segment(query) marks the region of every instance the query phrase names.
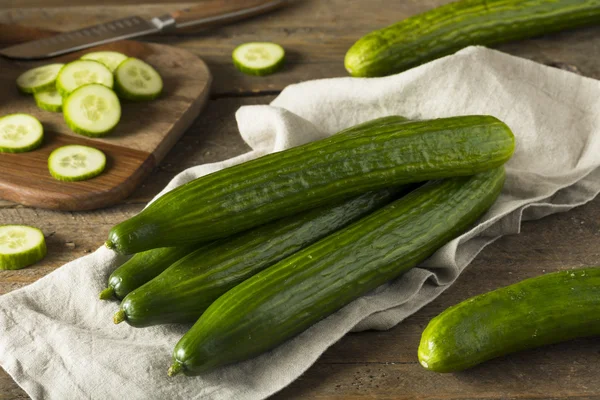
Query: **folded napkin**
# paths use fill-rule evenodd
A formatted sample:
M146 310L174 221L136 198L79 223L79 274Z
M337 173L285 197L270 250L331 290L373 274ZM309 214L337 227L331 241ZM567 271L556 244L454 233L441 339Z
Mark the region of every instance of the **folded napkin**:
M33 399L236 399L262 399L280 390L302 374L329 347L349 331L390 328L432 301L449 286L484 247L502 235L519 233L521 221L571 209L592 199L600 190L600 82L481 47L470 47L455 54L394 76L368 79L344 78L311 81L287 87L270 105L242 107L236 115L241 135L253 151L223 162L191 168L176 176L163 193L192 179L250 159L328 136L342 129L374 118L396 114L415 119L428 119L470 114L490 114L506 122L516 134L516 152L507 165L507 182L499 199L474 228L442 248L426 262L394 281L355 301L276 349L254 359L226 367L198 377L166 377L173 347L188 327L179 325L136 329L124 324L115 327L110 320L117 307L116 303L97 300L98 292L105 286L107 276L125 260L106 248L69 263L29 286L0 297L0 364Z

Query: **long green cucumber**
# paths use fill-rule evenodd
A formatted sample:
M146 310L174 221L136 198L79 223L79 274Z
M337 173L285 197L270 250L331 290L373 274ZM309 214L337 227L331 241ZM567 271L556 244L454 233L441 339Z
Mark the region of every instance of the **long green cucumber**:
M376 192L370 192L336 206L320 208L282 219L219 241L193 252L168 268L156 278L127 295L124 299L114 319L117 324L124 319L132 326L139 327L168 323L194 323L216 299L229 290L250 277L290 255L361 218L388 203L397 195L400 189L386 189Z
M403 71L421 64L452 53L470 45L492 45L513 40L517 40L572 28L600 23L600 0L460 0L409 18L377 31L368 34L356 42L348 51L345 57L345 67L351 75L361 77L384 76Z
M130 259L118 268L109 276L107 288L102 291L99 295L100 299L107 300L113 298L122 299L132 291L138 288L156 277L174 263L200 247L191 245L191 246L159 248L150 250L136 254Z
M450 240L463 232L487 210L499 195L505 179L504 168L500 167L477 175L430 182L353 224L298 252L261 272L230 290L213 303L175 346L169 376L183 371L186 375L196 375L220 366L247 359L273 348L308 328L358 297L395 278L424 260Z
M467 369L488 360L511 353L581 337L600 335L600 267L592 267L558 272L533 278L468 299L446 310L431 320L422 335L418 351L419 361L427 369L438 372L452 372Z
M415 182L448 177L470 175L500 166L510 158L514 150L514 135L504 123L491 116L463 116L416 122L400 121L396 118L385 118L348 129L328 138L269 155L201 177L166 194L144 209L141 213L111 229L106 246L120 253L129 254L159 247L180 246L193 241L208 241L228 236L298 212L341 201L369 191Z

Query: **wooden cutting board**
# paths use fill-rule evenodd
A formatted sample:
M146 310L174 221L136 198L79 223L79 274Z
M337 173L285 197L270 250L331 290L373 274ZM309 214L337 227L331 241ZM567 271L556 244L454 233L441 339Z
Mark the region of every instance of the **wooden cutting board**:
M13 154L0 153L0 198L35 207L63 210L90 210L112 205L127 197L164 157L201 111L208 98L211 80L211 75L205 63L192 53L171 46L131 41L121 41L37 62L19 62L0 58L0 116L18 112L31 114L42 122L44 129L44 143L39 149L27 153ZM143 60L154 66L162 76L165 90L159 99L138 103L121 101L122 111L121 121L113 132L101 139L93 139L73 133L65 124L62 113L44 111L36 107L33 96L20 94L15 85L16 78L27 69L40 65L56 62L65 63L79 58L85 53L100 50L114 50ZM68 144L82 144L101 149L107 156L107 167L100 176L86 181L76 182L61 182L51 177L47 165L48 156L56 148ZM25 30L27 38L32 39L37 34L32 30Z

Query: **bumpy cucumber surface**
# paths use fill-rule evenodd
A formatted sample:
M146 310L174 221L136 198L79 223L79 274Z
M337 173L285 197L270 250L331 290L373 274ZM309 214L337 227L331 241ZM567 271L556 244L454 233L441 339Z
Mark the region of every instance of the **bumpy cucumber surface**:
M181 339L174 350L170 375L183 371L189 375L195 375L223 365L247 359L273 348L301 332L355 299L419 264L447 242L463 232L489 208L501 191L505 175L502 167L473 176L430 182L368 216L283 260L240 284L216 300Z
M100 293L100 298L104 300L112 298L122 299L132 291L138 288L156 277L174 263L194 250L199 246L188 246L182 247L159 248L136 254L130 259L118 268L109 276L107 288Z
M388 75L399 72L452 53L470 45L489 45L531 37L586 25L597 24L600 19L600 0L461 0L442 6L412 17L380 30L370 33L359 40L350 48L345 57L345 67L351 75L363 77Z
M452 372L467 369L490 359L514 352L568 340L579 337L600 335L600 267L562 271L533 278L471 298L448 309L430 321L422 335L418 353L421 364L427 369L438 372Z
M334 207L324 207L279 220L233 237L224 239L193 252L168 268L156 278L126 296L121 305L121 310L115 316L115 323L125 318L129 324L138 327L164 323L193 323L218 297L245 280L273 264L370 213L391 201L398 190L386 189L381 191L368 193Z
M514 136L505 124L492 116L464 116L417 122L406 122L391 118L384 118L351 128L325 139L266 156L207 175L177 188L161 197L136 216L112 228L106 246L118 252L128 254L159 247L184 245L192 240L207 241L228 236L288 215L351 198L365 192L408 183L448 177L470 175L500 166L510 158L514 150Z

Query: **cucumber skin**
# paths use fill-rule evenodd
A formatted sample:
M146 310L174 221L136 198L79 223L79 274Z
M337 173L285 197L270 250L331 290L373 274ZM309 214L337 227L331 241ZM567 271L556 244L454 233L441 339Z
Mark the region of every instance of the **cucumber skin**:
M121 300L131 292L158 276L166 269L174 263L198 248L198 246L187 246L185 247L179 247L159 248L136 254L112 273L108 280L108 286L114 290L114 296Z
M164 88L164 84L161 76L161 89L158 93L148 95L136 94L130 93L121 83L118 77L117 72L118 68L123 65L129 60L134 57L130 57L123 61L122 61L114 72L114 89L117 94L120 98L128 100L138 102L154 100L162 95ZM160 77L160 75L156 69L148 64L151 68L155 70Z
M600 335L600 267L561 271L533 278L468 299L448 309L430 321L423 333L418 352L420 362L427 369L438 372L453 372L467 369L490 359L514 352L581 337Z
M350 302L414 267L431 255L440 247L467 229L491 206L501 191L505 178L504 167L473 176L430 182L378 211L283 260L233 288L212 304L177 344L173 353L173 371L182 370L187 375L197 375L220 366L247 359L269 350L291 338Z
M252 276L288 256L338 230L390 202L400 189L387 189L379 192L367 193L344 203L333 207L324 207L279 220L233 237L222 240L195 251L171 266L157 277L125 297L121 305L130 326L141 327L169 323L193 323L221 295Z
M275 45L281 48L284 56L272 65L267 67L258 69L256 68L251 68L247 67L241 62L236 59L235 54L237 49L245 44L236 47L232 53L232 60L234 65L239 71L249 75L258 76L264 76L272 74L276 72L284 66L285 62L285 51L281 46L274 43L268 43L271 45Z
M23 113L11 113L0 117L0 120L9 117L16 115L26 115L36 119L42 131L42 134L39 139L27 146L17 148L11 147L0 147L0 153L9 153L14 154L27 152L32 151L38 148L42 145L44 138L44 131L43 126L40 121L31 114Z
M600 21L600 0L462 0L439 7L368 34L356 42L348 51L345 57L345 67L352 76L361 77L383 76L397 73L452 53L470 45L490 45L537 36L544 34L597 23Z
M68 116L68 112L64 112L63 115L65 122L70 129L74 132L81 135L93 138L99 138L104 137L110 134L116 127L120 121L122 113L122 108L120 111L119 118L115 124L111 128L106 131L97 133L90 132L85 130L78 127L76 123L72 121L70 117ZM93 83L80 86L68 94L66 98L64 98L63 105L63 111L68 109L70 95L83 88L89 85L99 85L103 86L105 85L97 84ZM106 86L105 87L112 90L112 89ZM88 61L93 61L91 60L85 60Z
M351 198L365 192L415 182L448 177L470 175L503 165L512 155L514 148L514 135L504 123L491 116L464 116L417 122L409 122L387 118L373 121L348 129L328 138L269 155L204 176L179 187L161 197L136 216L111 228L106 246L120 253L129 254L159 247L184 245L192 238L199 241L208 241L228 236L288 215Z

